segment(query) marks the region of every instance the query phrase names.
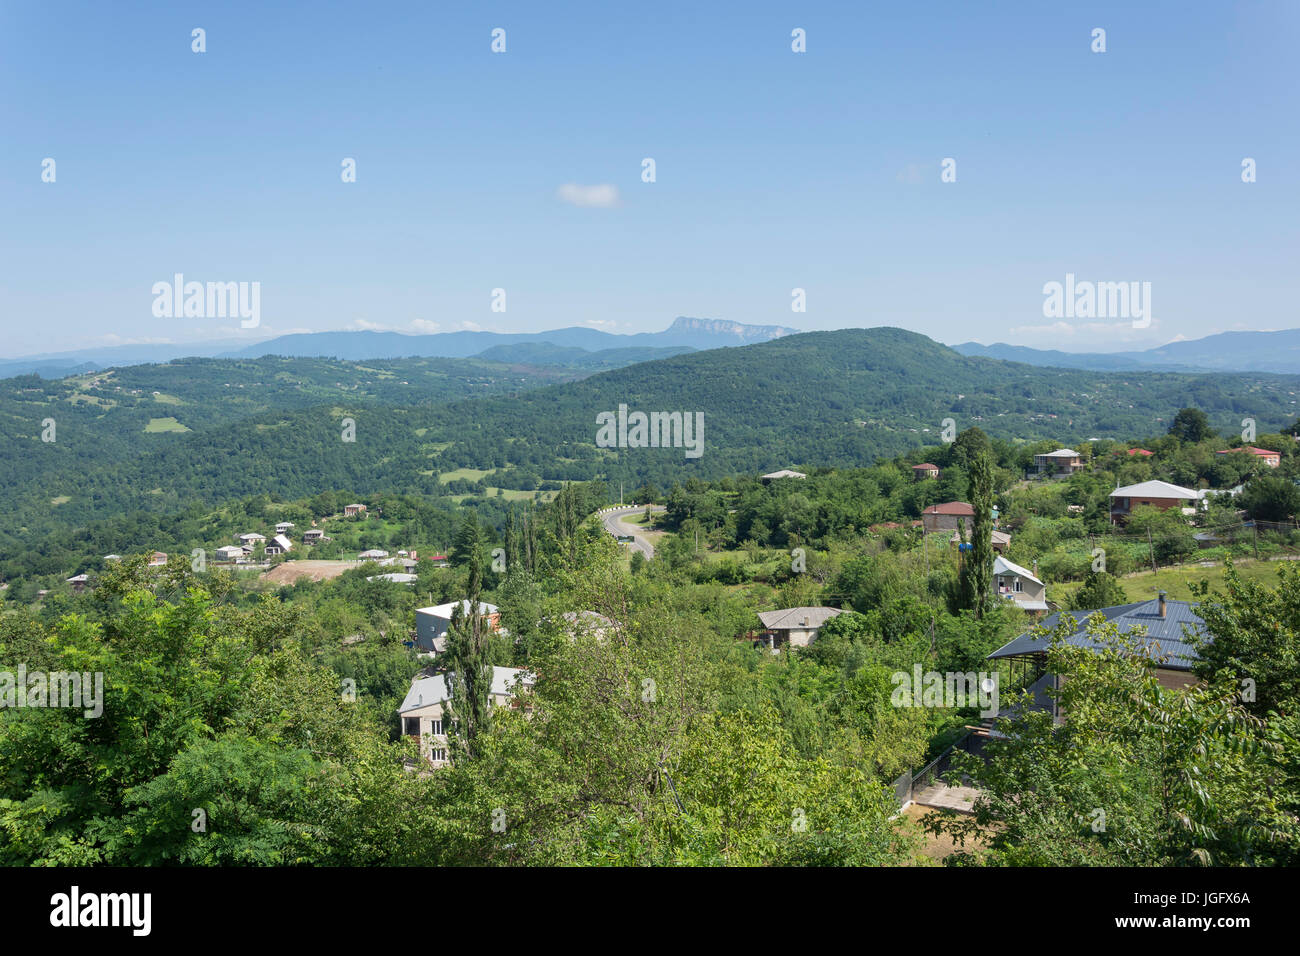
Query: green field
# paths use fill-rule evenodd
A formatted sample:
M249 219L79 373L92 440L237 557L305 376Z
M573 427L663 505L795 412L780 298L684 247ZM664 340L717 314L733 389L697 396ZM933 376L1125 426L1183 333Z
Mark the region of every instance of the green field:
M453 471L441 473L439 477L441 482L446 483L454 480L461 479L472 481L477 481L493 473L496 469L488 470L481 470L469 468L460 468Z
M144 429L146 433L181 432L187 432L191 430L173 417L164 417L162 418L152 418Z
M1225 565L1219 564L1204 568L1194 563L1161 569L1157 572L1145 571L1123 577L1119 581L1131 602L1153 599L1161 589L1173 600L1198 600L1191 590L1191 585L1207 580L1213 589L1223 590L1225 578ZM1239 559L1234 565L1241 579L1276 586L1280 561L1258 561L1251 559ZM1079 581L1048 586L1049 600L1060 603L1080 587Z

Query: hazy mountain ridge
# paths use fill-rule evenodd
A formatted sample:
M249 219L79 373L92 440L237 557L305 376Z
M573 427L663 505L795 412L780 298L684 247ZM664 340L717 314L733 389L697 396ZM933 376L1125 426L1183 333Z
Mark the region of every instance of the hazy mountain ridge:
M633 349L707 349L752 344L798 333L796 329L765 325L749 325L728 320L677 317L667 329L659 332L620 334L580 325L534 333L504 333L466 330L418 335L387 331L338 331L288 334L242 347L229 341L168 345L153 344L113 346L0 360L0 378L33 373L51 377L129 365L164 362L187 357L249 359L271 356L337 359L347 361L410 358L469 358L499 346L538 343L594 353ZM601 362L578 367L604 367ZM603 364L618 360L606 355Z
M993 358L1039 366L1114 371L1153 369L1173 371L1268 372L1282 374L1300 374L1300 328L1267 332L1245 331L1225 332L1199 339L1174 342L1151 349L1105 353L1075 353L999 343L990 345L968 342L952 346L959 354Z

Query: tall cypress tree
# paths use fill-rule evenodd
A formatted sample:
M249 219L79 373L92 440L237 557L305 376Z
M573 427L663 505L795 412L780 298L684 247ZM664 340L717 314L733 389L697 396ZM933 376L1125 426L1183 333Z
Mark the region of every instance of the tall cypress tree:
M993 465L991 455L987 450L982 450L972 457L969 467L968 493L974 514L972 519L970 549L966 554L962 567L961 588L964 605L975 612L981 619L989 608L991 599L993 554L992 541L992 514L994 491Z
M477 756L477 738L488 730L490 722L490 690L493 670L488 645L490 630L485 615L480 614L480 595L483 575L481 555L476 548L469 563L468 594L467 609L462 602L454 608L447 641L447 656L449 671L445 676L451 690L449 738L456 749L466 756Z

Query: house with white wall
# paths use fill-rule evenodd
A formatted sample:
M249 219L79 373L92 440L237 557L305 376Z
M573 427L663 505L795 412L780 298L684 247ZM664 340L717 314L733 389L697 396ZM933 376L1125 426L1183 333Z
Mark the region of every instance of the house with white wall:
M448 744L449 704L451 697L448 676L454 683L455 673L448 675L416 676L399 709L402 736L419 738L421 756L434 768L446 766L450 761ZM494 708L518 705L518 694L526 693L535 681L534 675L524 669L494 666L489 694L490 705Z
M447 633L450 627L454 610L459 605L463 614L468 615L471 603L466 599L462 601L416 609L416 648L422 651L439 654L445 651ZM478 614L487 618L487 623L492 630L499 630L499 607L481 601L478 606Z

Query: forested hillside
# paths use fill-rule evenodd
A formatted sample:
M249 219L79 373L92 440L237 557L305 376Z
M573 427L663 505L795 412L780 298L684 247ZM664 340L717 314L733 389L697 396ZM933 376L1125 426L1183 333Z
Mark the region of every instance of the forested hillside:
M199 360L118 370L54 382L28 377L6 380L0 388L1 490L11 518L0 539L5 549L40 547L41 535L137 511L166 514L266 493L278 499L302 498L323 490L410 493L437 498L498 489L527 492L594 477L631 488L650 481L664 487L688 478L762 472L807 461L827 466L863 466L938 437L944 418L1013 443L1045 438L1123 437L1146 432L1184 405L1195 404L1222 430L1238 429L1244 416L1256 419L1260 430L1275 430L1293 418L1300 379L1292 377L1066 372L962 356L922 336L894 328L801 334L750 346L681 355L524 392L530 386L577 376L580 372L451 360L342 363L313 359ZM688 459L681 448L608 449L596 447L596 416L624 404L633 410L704 413L703 456ZM356 422L352 441L345 440L346 418ZM52 417L54 441L41 440Z

